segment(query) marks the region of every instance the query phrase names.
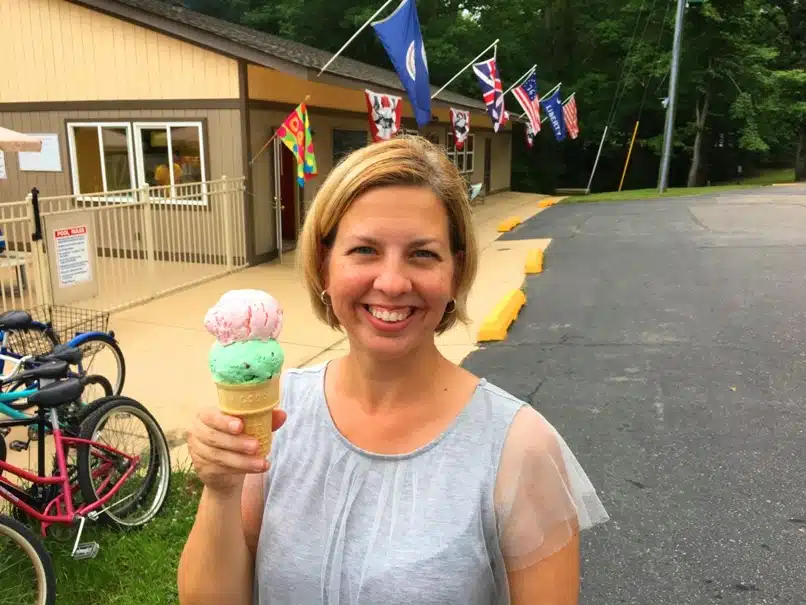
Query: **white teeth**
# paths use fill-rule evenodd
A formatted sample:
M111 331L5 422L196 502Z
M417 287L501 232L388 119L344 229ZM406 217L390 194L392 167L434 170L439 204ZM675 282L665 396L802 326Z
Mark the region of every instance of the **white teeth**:
M407 318L412 313L410 308L403 310L389 312L387 310L370 307L370 311L373 316L384 321L393 323L401 321Z

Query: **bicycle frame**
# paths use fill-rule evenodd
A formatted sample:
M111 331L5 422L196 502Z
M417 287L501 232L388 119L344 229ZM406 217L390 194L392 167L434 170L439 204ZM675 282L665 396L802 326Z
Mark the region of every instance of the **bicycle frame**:
M130 456L119 450L94 441L75 437L64 437L59 426L58 417L55 409L49 410L51 428L56 448L58 475L46 476L44 468L44 432L46 421L46 412L40 409L35 417L24 421L13 421L2 424L23 426L37 423L39 429L39 473L34 474L0 459L0 471L7 472L40 486L56 485L61 487L59 494L45 505L41 514L34 506L38 502L32 502L32 497L0 473L0 496L7 500L30 516L40 521L42 537L46 536L47 527L56 524L71 524L101 508L115 495L136 469L140 461L140 456ZM128 467L116 483L102 496L96 501L75 509L73 501L73 492L78 487L71 484L68 472L65 453L67 447L87 445L104 453L122 457L127 461ZM92 471L93 476L104 476L115 463L102 455L103 464ZM100 487L106 487L111 480L107 479ZM51 509L55 509L55 514L50 514Z

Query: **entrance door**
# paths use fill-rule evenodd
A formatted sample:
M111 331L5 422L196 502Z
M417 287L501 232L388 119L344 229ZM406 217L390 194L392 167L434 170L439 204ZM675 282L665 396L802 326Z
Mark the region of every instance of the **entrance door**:
M281 143L281 174L280 180L282 225L282 239L286 246L295 244L297 237L297 194L296 171L296 159L286 145Z
M295 249L297 239L298 189L296 181L296 160L293 154L279 139L274 138L273 145L274 202L276 230L276 238L279 259L282 260L282 253Z
M489 138L485 138L484 155L484 168L483 185L485 194L490 193L491 181L491 144L492 140Z

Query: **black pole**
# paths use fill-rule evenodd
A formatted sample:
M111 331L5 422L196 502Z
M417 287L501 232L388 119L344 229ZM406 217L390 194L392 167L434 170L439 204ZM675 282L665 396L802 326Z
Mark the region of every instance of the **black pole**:
M35 187L31 189L32 198L32 202L34 221L34 232L32 236L32 241L38 241L42 240L42 229L39 202L39 190Z

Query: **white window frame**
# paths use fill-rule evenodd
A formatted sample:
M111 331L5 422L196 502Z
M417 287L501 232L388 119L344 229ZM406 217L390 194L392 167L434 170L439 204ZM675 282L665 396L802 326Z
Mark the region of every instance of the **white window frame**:
M135 167L135 154L133 142L132 127L131 122L113 122L100 121L96 122L68 122L68 143L72 169L71 174L73 193L79 201L97 201L127 203L134 201L134 196L121 195L117 196L95 196L82 194L80 190L79 168L75 139L75 128L84 128L95 127L97 132L101 163L101 170L104 193L108 191L107 183L106 168L104 157L103 137L101 132L103 128L121 128L126 130L127 148L129 163L129 172L132 189L136 188Z
M142 129L166 128L169 163L173 161L171 133L171 128L197 127L199 136L202 194L200 199L175 199L176 193L173 170L169 170L171 198L154 198L153 201L164 204L198 206L207 206L208 198L206 170L204 131L202 121L145 121L133 123L134 135L135 153L138 181L144 187L146 183L142 146Z
M472 174L475 170L475 151L476 147L475 134L469 133L462 150L457 150L455 146L455 138L453 132L447 132L446 146L447 154L452 163L458 167L457 157L461 155L463 159L462 169L460 169L460 174ZM472 139L473 151L468 151L468 142ZM468 157L472 164L472 169L468 170Z

